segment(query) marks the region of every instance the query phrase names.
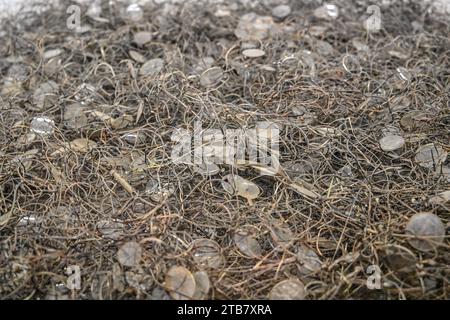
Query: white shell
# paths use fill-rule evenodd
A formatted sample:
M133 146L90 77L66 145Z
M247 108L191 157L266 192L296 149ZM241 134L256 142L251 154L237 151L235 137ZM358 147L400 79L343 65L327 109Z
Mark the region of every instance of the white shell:
M444 241L445 233L445 227L442 221L437 215L429 213L418 213L411 217L405 229L405 233L412 236L408 239L409 244L416 249L426 252L435 249L438 245Z
M249 58L256 58L261 57L265 55L265 52L263 50L257 49L247 49L242 52L243 55Z
M430 143L419 148L416 153L415 160L416 163L425 168L431 168L445 162L448 153L440 146L433 143Z
M31 122L30 126L30 130L31 132L43 135L48 135L53 133L55 124L53 120L47 117L35 117Z
M388 135L384 137L379 141L382 150L388 152L393 151L399 149L403 147L405 143L405 141L403 137L398 135Z
M287 17L291 12L291 10L290 6L286 5L278 5L272 9L272 16L278 19L283 19Z
M130 4L126 9L126 18L130 20L136 22L142 19L143 17L143 11L141 7L137 4Z
M144 63L140 69L139 73L142 75L149 76L154 76L158 74L162 69L164 66L164 60L163 60L159 58L155 58L155 59L148 60L148 61Z

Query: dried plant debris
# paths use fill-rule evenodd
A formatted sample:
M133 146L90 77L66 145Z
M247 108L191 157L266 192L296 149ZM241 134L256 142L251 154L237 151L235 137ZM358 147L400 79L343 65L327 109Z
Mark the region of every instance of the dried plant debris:
M15 15L0 18L0 295L3 299L241 299L389 299L449 299L450 151L449 17L428 1L254 0L51 1L35 0ZM379 290L367 289L369 270L380 270L382 282ZM81 286L69 289L67 267L81 272ZM68 5L80 6L81 20L71 20ZM382 17L377 26L377 5Z
M120 238L124 235L124 227L123 223L105 220L102 220L97 223L97 227L99 231L102 235L103 237L111 239L116 240Z

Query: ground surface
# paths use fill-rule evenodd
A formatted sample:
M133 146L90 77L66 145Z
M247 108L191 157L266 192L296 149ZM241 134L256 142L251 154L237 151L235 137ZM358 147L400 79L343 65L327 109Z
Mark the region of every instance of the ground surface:
M336 1L338 17L318 12L319 1L188 2L183 5L159 1L142 3L143 18L132 22L120 1L109 7L106 0L98 16L82 1L79 28L68 28L67 1L47 12L40 6L21 11L15 19L3 18L0 37L0 69L2 76L0 99L0 298L65 299L258 299L275 298L298 299L399 299L403 298L448 299L450 263L448 236L450 179L449 144L450 45L448 15L422 1L383 1L380 30L368 32L364 22L372 15L366 12L372 1ZM279 153L271 152L281 165L276 172L256 163L233 162L204 168L185 163L174 163L171 153L176 147L174 132L192 133L200 119L203 129L243 129L241 138L260 122L272 122L280 128ZM288 3L291 11L283 18L271 10L280 3ZM247 151L256 146L249 141Z

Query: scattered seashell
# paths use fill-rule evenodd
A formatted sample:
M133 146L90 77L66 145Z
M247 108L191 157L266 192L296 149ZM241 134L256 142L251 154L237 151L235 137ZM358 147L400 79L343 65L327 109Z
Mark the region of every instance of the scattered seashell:
M396 70L399 78L403 81L410 81L412 78L412 76L410 72L406 69L402 67L398 67Z
M156 300L160 301L165 300L172 300L172 299L167 292L163 289L157 286L152 290L152 292L150 298L152 300Z
M292 113L299 118L296 120L299 122L298 124L303 126L310 125L315 123L317 119L316 113L310 111L303 106L296 106L292 107Z
M35 215L30 215L20 218L17 224L18 227L25 227L27 226L36 224L42 221L42 219L40 219Z
M411 236L408 239L409 244L416 249L420 250L425 252L433 250L440 244L444 241L445 235L445 227L441 220L437 215L430 213L418 213L411 217L405 229L405 233Z
M272 18L267 16L260 16L252 12L244 15L241 17L236 28L234 32L237 37L242 40L262 40L276 33L277 29Z
M136 22L140 21L143 17L144 12L143 11L141 7L137 4L134 3L129 5L128 6L125 11L126 19L131 21Z
M419 147L417 151L416 150L415 162L421 166L425 168L431 168L436 167L445 162L447 158L448 153L440 146L432 143Z
M383 255L382 253L383 258L388 266L393 270L399 272L408 272L414 270L417 259L413 252L406 248L402 246L393 244L388 244L383 250Z
M210 289L210 281L208 275L205 271L198 271L193 274L195 281L196 287L194 295L193 294L193 299L198 300L204 300L207 296Z
M41 116L39 117L34 117L30 125L30 131L37 134L42 135L49 135L53 133L54 131L55 124L53 120L47 117Z
M124 114L116 118L111 118L109 121L111 128L116 129L122 129L130 125L134 120L132 115Z
M200 77L200 84L204 87L210 87L215 85L219 83L222 79L224 75L223 70L219 67L213 67L203 72Z
M146 142L147 140L147 138L144 132L140 131L136 131L138 132L130 132L125 134L121 136L122 139L129 143L134 145L138 144L142 144Z
M235 191L233 185L231 183L224 179L222 179L221 182L221 184L224 190L228 193L232 195L233 195Z
M400 123L403 128L410 131L419 127L424 124L431 119L432 115L429 113L419 110L414 110L407 113L400 119Z
M141 63L145 63L146 59L143 55L136 51L132 50L130 50L129 53L130 57L137 62Z
M448 190L440 193L430 198L429 201L432 204L438 205L440 204L444 204L450 201L450 190Z
M204 162L202 164L194 166L194 172L196 172L202 175L209 176L215 175L219 173L220 172L220 168L214 163L210 163Z
M79 129L87 125L88 121L87 117L85 114L86 108L82 105L78 103L67 105L64 109L63 117L64 125L72 129Z
M309 28L309 32L312 36L316 37L320 37L324 35L327 29L327 27L318 25L319 26L312 26Z
M408 96L404 95L395 97L389 102L393 111L402 111L408 109L411 104L411 100Z
M273 17L279 20L282 20L289 16L291 12L291 7L287 5L279 5L275 7L274 7L271 12Z
M368 52L370 50L368 45L364 42L361 40L357 38L353 38L355 39L352 39L352 44L358 52L359 51Z
M249 58L256 58L261 57L265 55L265 52L263 50L257 49L247 49L242 52L243 55Z
M44 83L39 86L35 91L33 95L33 103L37 110L41 110L45 107L56 101L56 96L55 94L58 90L58 86L55 82L50 80L50 81Z
M208 239L198 239L193 241L191 245L191 250L193 254L193 259L200 267L204 267L217 269L224 265L224 258L221 248L218 243L212 240Z
M215 61L213 57L209 56L202 58L199 59L193 68L192 72L195 74L199 75L203 73L206 70L210 68L211 68Z
M276 68L273 67L269 65L261 65L259 66L261 70L271 72L275 72L277 71Z
M77 92L74 97L80 104L85 105L89 104L89 103L93 102L93 95L97 95L98 87L88 83L82 83L81 85L77 87L76 92Z
M101 220L96 224L97 228L104 238L115 240L119 239L120 238L125 234L123 232L124 228L124 224L120 222L116 222L108 220Z
M256 258L261 256L262 254L262 250L260 245L256 239L249 233L243 230L238 230L234 235L234 241L239 250L240 251L245 255L251 258Z
M184 300L193 299L196 292L196 284L195 279L191 272L187 269L183 267L179 266L173 266L167 271L165 278L165 287L169 292L172 298L176 300Z
M435 172L436 175L443 178L445 180L450 183L450 167L446 166L442 166L435 169L437 169Z
M405 143L405 141L403 137L398 135L388 135L380 139L379 143L382 150L388 152L394 151L403 147Z
M324 5L316 9L313 13L316 18L330 20L336 19L339 15L339 10L337 6L333 4L324 4Z
M303 284L300 280L296 279L287 279L289 280L284 280L276 284L272 289L269 294L269 300L301 300L305 299L306 295L306 290Z
M405 60L409 58L409 56L407 54L397 50L389 50L388 53L390 55L393 57L397 58L401 60Z
M247 199L250 204L252 204L252 200L257 198L261 191L259 187L254 183L237 175L226 175L223 179L222 185L227 192L241 196Z
M322 266L322 262L316 252L309 248L303 245L298 248L298 250L296 256L298 263L299 261L300 267L300 272L303 274L307 275L313 273L314 273L320 270Z
M89 152L97 146L97 143L91 140L84 138L79 138L77 139L72 140L74 141L69 142L69 148L73 151L78 152L85 153Z
M317 52L324 56L328 56L334 54L334 50L333 46L329 43L325 41L320 40L316 40L318 41L315 41L315 45Z
M63 52L63 50L59 49L51 49L53 50L48 50L43 53L43 58L44 60L48 60L58 56L62 54Z
M345 165L339 169L338 172L341 177L345 178L349 178L354 176L352 167L349 165Z
M156 202L160 202L174 194L175 190L175 189L171 184L161 185L156 181L157 184L156 189L152 187L153 181L151 179L147 184L146 194L147 193L149 193L152 200Z
M137 265L140 261L142 254L142 249L140 245L136 242L131 241L126 243L120 247L117 253L117 258L120 264L124 266L131 267L133 267Z
M28 78L29 72L28 68L25 64L19 63L13 63L8 69L7 75L7 79L11 80L13 82L23 82Z
M219 8L215 11L214 16L217 17L226 17L230 16L231 12L232 11L223 8Z
M7 96L12 96L21 93L23 90L23 88L21 84L17 82L9 81L5 80L4 86L3 84L0 94Z
M163 69L164 65L164 60L163 60L159 58L157 58L149 60L142 65L139 71L140 74L144 76L154 76L156 75Z
M283 223L279 221L272 221L269 226L269 228L272 238L274 241L276 245L282 249L288 249L292 244L294 239L294 235L287 224Z
M144 45L152 40L152 35L150 32L142 31L134 34L133 40L136 44L141 46Z

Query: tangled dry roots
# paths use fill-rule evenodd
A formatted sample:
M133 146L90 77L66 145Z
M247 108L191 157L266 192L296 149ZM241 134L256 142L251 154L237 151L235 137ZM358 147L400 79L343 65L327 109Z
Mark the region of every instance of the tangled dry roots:
M265 299L276 283L293 277L303 281L309 299L394 299L403 298L450 299L448 239L433 251L421 252L409 246L404 230L409 218L417 212L433 212L448 226L450 204L428 202L430 197L449 189L448 161L432 168L420 167L414 160L417 148L432 142L449 152L450 32L448 21L420 1L394 1L384 9L382 31L367 34L363 24L370 1L334 1L341 11L337 20L320 20L311 13L321 4L315 1L290 1L291 15L273 25L282 31L260 41L245 43L233 34L241 16L250 12L269 17L276 1L240 1L214 4L197 1L175 4L148 2L144 7L144 19L135 24L122 19L119 2L115 11L103 2L104 21L90 19L84 14L88 8L81 5L82 23L91 25L91 30L79 34L66 27L68 1L50 9L39 3L1 22L0 67L3 79L13 77L13 83L3 83L0 105L0 294L1 298L148 299L167 298L165 278L170 266L184 266L193 273L205 269L212 285L207 299ZM199 174L192 166L172 163L170 156L174 144L170 137L175 127L193 131L194 121L201 119L205 128L250 128L260 121L271 121L280 125L280 164L290 177L321 196L312 200L271 176L261 176L253 168L219 165L221 172L211 176ZM221 186L221 177L234 172L260 186L261 194L250 205L244 198L226 193ZM214 239L224 262L213 267L200 266L191 245L195 239ZM262 249L258 257L246 257L235 244L235 232L249 229ZM203 86L196 68L204 57L213 57L211 67L220 67L224 73L216 84ZM138 63L129 56L132 49L148 59L162 58L165 66L157 75L140 76ZM398 130L407 143L397 152L382 151L378 141L389 128ZM119 263L117 253L123 243L137 242L142 250L138 264ZM35 116L45 116L55 121L55 131L49 135L30 134L30 123ZM38 110L35 105L36 88L51 79L58 87ZM79 290L67 290L67 266L80 266L82 282ZM380 266L383 288L370 291L366 285L370 265ZM307 273L299 250L306 247L318 256L318 267ZM345 53L358 57L362 72L347 72L341 65ZM76 103L80 110L81 125L67 123L64 115ZM153 40L141 47L132 41L136 31L151 31ZM266 55L251 60L240 53L245 46L258 46ZM296 56L308 49L315 62L315 75ZM67 147L69 142L83 137L96 144L77 148ZM153 194L148 182L171 187L173 192ZM63 50L55 59L43 60L43 53L51 49ZM406 68L412 77L399 82L397 68ZM404 116L415 109L425 116L406 121ZM370 48L360 53L355 47L356 39ZM333 46L328 53L321 41ZM216 14L219 8L229 13Z

